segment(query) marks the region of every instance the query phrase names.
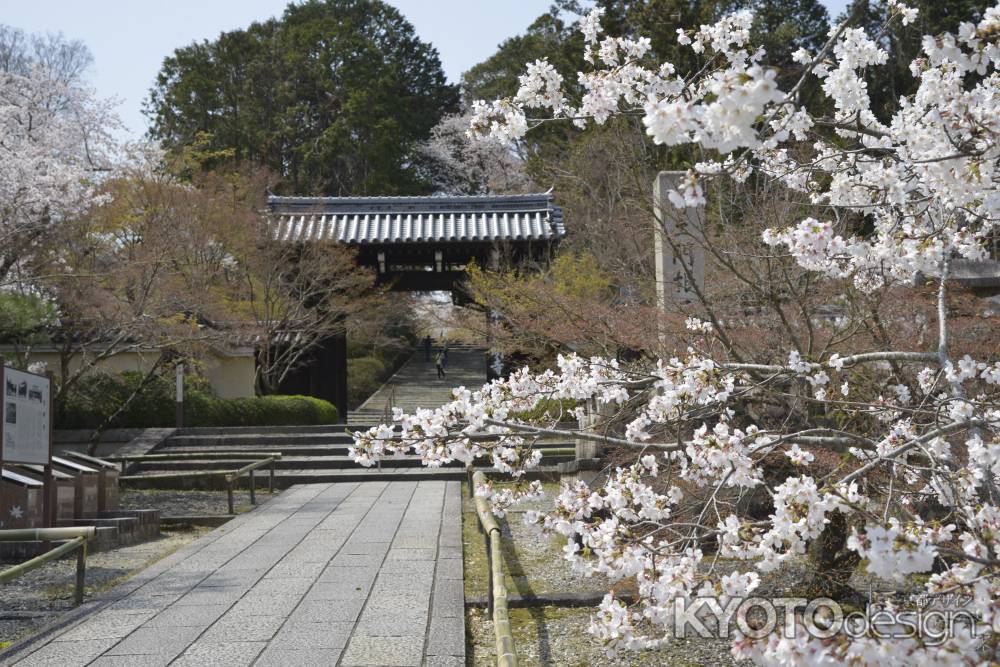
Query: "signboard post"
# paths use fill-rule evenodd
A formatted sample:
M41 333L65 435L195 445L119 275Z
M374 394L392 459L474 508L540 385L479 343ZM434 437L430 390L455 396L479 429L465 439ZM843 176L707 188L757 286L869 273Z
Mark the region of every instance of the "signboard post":
M657 301L661 310L673 303L693 303L698 301L697 292L704 288L705 264L705 252L699 240L704 234L704 207L677 209L668 199L668 192L679 188L685 172L675 171L665 171L659 173L654 183L654 206L656 213L654 243Z
M0 382L2 386L2 419L0 423L0 462L44 465L45 487L43 491L43 522L46 528L54 524L52 514L53 504L50 497L53 491L51 460L52 440L52 383L51 378L7 367L0 363ZM0 498L0 511L6 514L15 512L17 508L7 508ZM0 516L0 522L4 522L7 516Z
M183 428L184 414L184 399L183 395L184 365L182 361L176 365L175 388L175 422L178 429Z

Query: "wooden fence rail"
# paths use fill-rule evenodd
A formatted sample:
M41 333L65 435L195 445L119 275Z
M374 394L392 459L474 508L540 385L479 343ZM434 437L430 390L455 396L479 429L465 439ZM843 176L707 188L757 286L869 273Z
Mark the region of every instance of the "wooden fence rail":
M518 661L515 650L510 622L506 587L504 582L503 559L501 540L501 531L493 515L487 500L475 494L473 489L486 483L485 475L478 471L471 474L472 491L480 525L485 535L489 576L488 605L493 620L497 653L497 667L517 667Z
M234 491L240 477L249 475L250 503L256 506L256 488L255 471L264 467L269 467L268 492L273 494L275 477L275 464L281 457L281 453L268 453L265 457L235 470L199 470L174 473L156 473L145 475L122 475L118 480L123 483L127 483L154 479L158 480L187 479L193 477L222 477L226 485L228 510L229 514L235 514ZM148 455L123 458L122 471L126 470L127 462L140 462L144 460L179 461L217 458L218 460L248 458L247 455L240 456L233 453L225 453L219 456L204 456L205 453Z
M74 598L76 605L83 603L87 549L87 541L95 536L96 528L92 526L79 527L0 530L0 541L42 541L69 540L34 558L0 572L0 584L10 581L68 553L78 549Z

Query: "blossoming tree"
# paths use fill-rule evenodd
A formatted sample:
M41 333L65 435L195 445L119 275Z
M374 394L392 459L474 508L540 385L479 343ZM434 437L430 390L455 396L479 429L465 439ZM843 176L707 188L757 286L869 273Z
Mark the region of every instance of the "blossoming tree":
M678 30L678 40L705 57L697 72L678 72L671 63L648 64L649 40L602 36L599 9L580 22L592 70L579 74L582 98L569 100L560 74L544 59L528 65L515 98L475 103L472 136L511 142L542 122L602 123L618 113L639 116L653 142L670 146L699 144L706 159L692 166L669 202L680 208L705 204L706 187L717 179L767 179L795 193L816 213L787 228L762 231L774 254L790 254L805 269L866 291L931 275L937 286L937 344L931 349L848 349L812 359L790 350L779 364L730 359L708 343L717 320L688 322L706 343L650 366L619 364L615 359L560 357L558 368L533 375L526 369L476 390L457 388L453 402L434 410L394 414L395 423L356 434L354 458L369 466L381 456L412 448L430 465L488 457L497 469L520 478L542 460L532 443L556 432L547 420L522 418L543 399L596 400L628 418L612 434L581 431L575 435L635 451L634 463L611 470L602 486L564 486L551 511L529 518L567 538L566 556L581 572L631 580L637 594L629 604L609 592L595 615L591 630L612 651L655 647L669 636L678 601L714 595L722 606L759 588L762 574L777 571L804 555L812 543L839 524L852 562L871 575L921 586L930 597L962 592L983 624L934 643L918 633L886 639L873 634L735 633L734 655L768 664L969 664L984 660L982 632L1000 625L1000 361L974 358L950 344L949 299L955 262L984 259L1000 213L1000 145L1000 6L951 34L924 37L923 54L910 68L919 86L886 123L871 112L864 71L887 63L879 38L846 24L834 27L821 50L795 54L803 75L783 91L764 53L750 44L751 13L741 11L695 30ZM813 414L844 416L810 423L747 412L747 403L799 391ZM801 86L818 78L831 114L815 116L797 103ZM539 489L535 484L513 489L482 488L497 512ZM820 472L811 464L832 447L849 454L844 464ZM744 500L762 492L771 500L766 517L747 513ZM916 11L891 0L891 21L912 22ZM783 459L793 472L777 479L765 468ZM859 390L875 376L882 391Z
M111 168L115 150L112 132L120 124L113 111L114 101L98 99L79 79L90 58L82 44L51 37L46 40L34 37L34 54L19 54L16 45L24 36L3 27L0 37L9 56L0 72L0 286L30 276L30 264L39 247L57 243L59 225L77 217L93 202L99 174Z

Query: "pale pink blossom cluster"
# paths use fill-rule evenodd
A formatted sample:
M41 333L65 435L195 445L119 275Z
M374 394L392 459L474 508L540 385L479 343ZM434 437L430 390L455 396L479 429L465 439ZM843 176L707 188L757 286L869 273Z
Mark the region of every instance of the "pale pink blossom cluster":
M656 144L697 144L720 157L697 164L670 199L677 206L701 205L709 180L758 173L802 194L822 214L765 234L765 242L794 256L805 269L870 288L919 273L939 279L940 342L934 350L859 351L806 359L797 350L779 354L782 363L733 362L698 351L636 369L608 359L562 356L555 369L532 375L526 368L476 390L458 388L451 403L436 409L394 415L394 423L355 434L354 457L364 465L411 448L432 465L453 461L482 462L517 478L542 462L533 443L556 432L554 422L530 416L542 400L575 400L581 422L608 408L618 416L610 433L582 428L575 436L637 451L634 464L608 469L606 481L592 487L580 482L563 487L550 511L527 514L541 529L565 538L564 555L577 572L631 580L637 596L630 602L609 593L594 614L591 630L611 652L657 647L670 637L675 601L711 594L724 599L753 592L765 574L801 558L836 516L844 515L851 531L846 547L864 560L866 573L919 586L929 595L961 592L989 630L1000 627L1000 363L949 351L947 289L953 258L979 259L1000 214L1000 146L1000 9L991 7L977 24L963 24L956 35L928 36L911 70L918 88L885 123L872 114L864 72L887 63L882 44L860 29L837 25L820 51L795 53L805 76L818 78L833 115L817 119L795 104L794 88L780 90L764 53L750 45L751 13L740 12L677 37L706 60L701 75L687 78L670 63L648 64L648 41L602 37L599 8L581 22L590 70L579 75L584 97L571 101L557 72L543 60L530 66L514 99L476 103L471 136L515 141L544 118L601 123L618 112L641 113L646 131ZM977 664L984 660L979 639L959 632L934 645L917 638L813 637L803 632L795 636L735 637L734 654L764 664ZM863 431L751 418L737 403L769 392L800 396L866 422ZM743 516L732 499L764 491L773 508L765 519ZM820 448L833 444L852 454L833 474L814 473ZM874 230L862 236L844 226L845 213L868 215ZM705 553L707 544L739 564L723 573ZM895 0L890 5L891 19L910 24L917 12ZM504 513L518 494L480 489ZM777 458L794 471L775 482L766 474ZM707 337L713 328L691 320L688 328Z
M115 146L111 133L118 123L112 111L112 103L95 99L90 91L77 85L68 85L58 75L36 65L28 73L0 72L0 200L2 207L0 218L0 254L6 262L17 266L18 257L6 257L5 249L16 247L26 239L36 238L58 225L73 218L94 202L95 187L101 174L113 167Z
M928 580L926 591L973 584L992 587L1000 571L1000 534L977 528L1000 518L1000 511L981 496L985 482L1000 483L1000 411L993 367L965 356L951 368L956 385L979 398L962 401L972 410L954 420L947 412L919 422L898 412L897 405L914 406L918 401L899 389L891 406L863 405L858 409L890 414L881 439L857 436L858 465L847 469L838 480L821 482L808 473L817 429L769 433L755 426L732 427L731 393L779 379L809 383L819 373L847 384L855 367L875 368L884 360L913 360L906 351L839 356L812 363L791 352L786 365L717 364L699 355L663 362L642 377L602 358L560 357L558 369L536 374L523 370L474 392L456 389L455 401L436 410L395 415L395 423L357 434L353 454L359 462L370 464L380 456L413 448L432 466L448 460L481 461L517 477L540 464L531 443L549 430L536 419L519 418L546 399L573 399L623 406L643 393L642 433L632 430L620 444L646 449L631 466L612 469L606 482L593 488L581 482L563 487L549 512L527 512L527 520L566 539L564 555L578 574L634 580L639 598L631 606L609 594L593 619L592 630L612 651L657 647L670 632L674 599L753 590L760 573L771 572L803 554L829 523L832 511L857 517L862 528L854 528L847 546L865 559L868 573L889 579L930 572L938 557L948 553L951 565ZM679 483L711 490L713 496L726 489L752 490L765 483L762 460L776 450L805 471L769 488L775 509L766 521L747 521L723 503L709 503L695 522L688 517L674 523L688 496ZM860 491L867 471L887 472L918 491L910 494L952 509L954 519L947 524L924 520L917 511L905 519L884 514L876 501ZM500 516L521 498L537 497L539 487L499 488L493 482L476 492L491 501ZM713 573L700 546L710 536L716 537L720 556L744 561L747 567L723 575ZM742 636L736 645L741 654L766 662L775 660L770 639L752 640ZM872 649L867 640L827 651L832 659ZM700 423L683 443L662 440L680 424ZM909 659L931 649L904 642L885 646ZM670 467L677 482L658 492L663 469ZM957 461L948 442L962 446L969 456ZM983 593L981 606L992 609L994 598ZM927 460L940 463L927 478ZM944 391L939 399L946 404L955 397ZM956 556L964 553L979 559L971 562ZM802 644L798 650L828 650Z
M834 110L830 117L816 119L795 103L797 86L781 91L762 51L749 45L753 14L744 10L693 31L678 30L678 41L707 58L702 76L687 78L670 63L647 63L648 41L602 36L600 7L582 21L588 59L596 68L578 75L584 96L575 104L562 87L562 77L544 60L529 66L514 99L476 103L469 135L511 141L521 138L534 124L548 117L603 123L615 113L639 113L653 142L666 145L697 144L721 156L692 167L681 188L666 195L678 208L703 205L705 181L724 175L738 175L741 180L755 170L807 195L812 203L870 215L877 231L864 239L850 234L841 221L809 218L789 229L771 231L764 239L787 248L805 267L837 276L852 275L860 287L874 289L889 279L910 279L916 272L938 276L944 262L954 255L976 260L984 257L984 239L994 230L1000 206L995 169L1000 155L996 91L1000 53L995 37L1000 11L991 7L977 24L963 23L957 35L927 36L923 43L924 54L910 68L919 85L915 95L904 100L892 120L883 124L872 111L864 71L886 65L888 53L862 29L835 25L824 48L813 54L801 48L795 55L805 77L817 77ZM805 142L817 125L835 130L841 141L818 138L797 159L782 145L790 141ZM890 7L891 19L910 24L917 11L894 0ZM856 142L857 149L844 150L844 139Z

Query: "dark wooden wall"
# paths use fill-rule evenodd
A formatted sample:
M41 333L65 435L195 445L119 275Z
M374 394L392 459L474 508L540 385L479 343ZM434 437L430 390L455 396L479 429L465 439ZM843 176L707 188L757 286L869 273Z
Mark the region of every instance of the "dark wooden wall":
M294 394L305 395L323 399L333 403L337 408L341 422L346 422L348 413L347 392L347 356L346 335L341 334L327 339L296 369L289 373L278 389L279 394Z

